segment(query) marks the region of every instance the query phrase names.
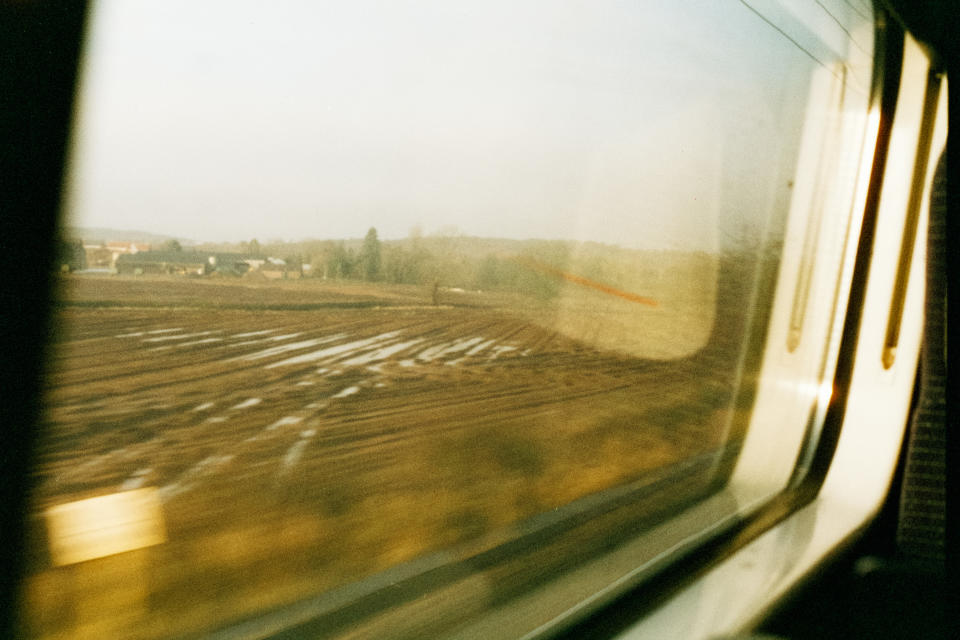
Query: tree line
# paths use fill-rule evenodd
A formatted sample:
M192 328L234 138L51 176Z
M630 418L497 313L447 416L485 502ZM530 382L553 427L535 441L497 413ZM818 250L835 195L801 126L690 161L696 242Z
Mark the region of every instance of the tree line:
M294 242L261 242L255 239L237 244L208 245L206 249L237 252L257 257L279 257L292 266L305 265L304 277L348 281L377 282L390 284L433 285L478 290L520 290L545 297L555 294L559 286L556 278L529 268L526 264L531 260L543 261L562 267L570 252L570 243L562 241L525 241L475 238L452 235L423 237L418 232L403 240L381 240L376 227L371 227L362 240L309 240Z
M557 274L564 271L616 287L620 286L630 290L658 279L682 278L686 272L709 271L717 258L699 252L687 253L687 258L678 263L665 252L632 250L598 243L580 243L562 240L517 240L469 237L458 235L423 236L417 232L401 240L381 240L376 227L370 227L363 239L341 240L308 240L293 242L261 242L255 239L235 245L207 246L210 250L232 251L260 257L280 257L293 266L304 265L304 277L329 280L451 287L473 290L495 290L519 292L543 299L554 298L563 288L563 278ZM683 264L682 268L663 269L666 264Z

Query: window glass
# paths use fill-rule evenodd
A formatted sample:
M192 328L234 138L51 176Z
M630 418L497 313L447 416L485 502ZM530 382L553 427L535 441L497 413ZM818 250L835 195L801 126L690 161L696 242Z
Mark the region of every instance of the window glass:
M826 28L785 3L617 2L209 2L101 0L92 9L77 113L56 310L31 524L30 574L24 594L24 622L31 637L183 637L231 627L239 638L317 617L315 632L422 636L449 632L464 620L521 595L717 490L732 469L749 423L804 137L809 132L812 78L828 75L862 96L865 80L843 64L854 47L869 59L870 22L851 4L819 15Z

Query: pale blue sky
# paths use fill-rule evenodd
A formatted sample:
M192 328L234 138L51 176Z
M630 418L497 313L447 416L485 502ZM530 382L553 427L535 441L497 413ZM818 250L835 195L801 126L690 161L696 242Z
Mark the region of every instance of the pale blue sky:
M94 4L83 77L68 213L71 224L145 230L199 240L283 239L361 237L371 225L385 238L405 237L415 224L428 233L453 225L466 235L520 238L574 238L638 247L714 246L718 216L738 215L759 221L777 201L777 193L743 181L787 183L801 119L811 60L738 3L697 2L556 1L408 2L398 0L334 2L304 1L100 0Z

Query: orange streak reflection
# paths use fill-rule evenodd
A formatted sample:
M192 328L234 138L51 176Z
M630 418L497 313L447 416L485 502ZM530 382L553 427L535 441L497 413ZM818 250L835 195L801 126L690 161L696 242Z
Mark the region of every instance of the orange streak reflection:
M557 269L551 266L528 258L515 257L511 259L517 263L529 268L561 278L567 281L584 286L633 302L654 306L658 306L658 302L651 298L642 296L615 288L598 282Z

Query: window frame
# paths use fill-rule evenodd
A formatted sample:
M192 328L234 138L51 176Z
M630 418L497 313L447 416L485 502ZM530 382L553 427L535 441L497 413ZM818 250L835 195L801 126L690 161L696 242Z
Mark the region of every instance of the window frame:
M67 146L67 132L70 119L69 112L76 75L76 69L85 8L85 2L75 2L61 12L45 7L46 13L39 11L37 16L31 16L26 20L40 32L53 23L59 27L51 39L50 49L53 54L49 63L56 68L55 80L50 83L61 89L52 96L47 96L57 107L51 110L45 108L40 100L35 104L26 104L14 113L36 126L36 117L48 111L50 144L40 149L36 161L41 179L34 181L26 180L20 189L24 193L33 193L45 186L53 188L48 199L32 203L34 219L25 220L23 235L18 228L11 234L14 239L39 236L41 240L39 255L50 257L55 219L59 206L60 175ZM810 475L791 490L794 501L799 494L810 499L806 507L798 509L798 504L781 496L765 508L765 513L783 509L784 502L790 503L786 510L793 513L780 525L798 529L808 525L810 521L832 519L841 516L840 508L847 509L855 496L850 496L845 484L849 467L841 464L852 456L858 437L865 437L865 431L845 428L842 433L835 434L827 427L816 446ZM644 571L653 572L673 563L685 553L701 546L707 539L713 539L714 550L721 555L727 555L727 565L732 562L743 564L744 558L761 553L755 545L772 544L764 541L789 534L789 530L781 528L770 529L762 535L757 531L751 543L746 543L751 528L760 529L759 523L770 521L771 516L758 513L748 522L736 515L728 512L730 496L722 497L718 493L716 505L694 507L713 516L721 514L720 521L704 532L702 525L706 513L694 512L682 514L677 522L663 523L672 527L683 526L683 518L687 517L700 528L699 537L681 545L673 545L661 552ZM21 358L14 358L10 361L15 369L17 362L27 363L27 374L22 376L26 384L15 390L22 402L13 404L18 407L17 422L2 421L7 424L34 424L38 406L36 398L43 352L42 341L35 338L45 335L47 324L23 322L13 335L19 342L33 346L20 350ZM26 483L33 444L32 429L22 428L5 433L5 450L22 453L12 457L21 459L21 463L12 465L3 471L7 477L8 495L4 496L4 505L11 504L14 510L25 505ZM833 401L825 416L826 424L830 425L831 409L836 419L845 424L863 423L865 419L857 415L857 411L866 412L865 407L837 405L840 398L849 399L876 384L859 380L855 363L851 362L851 379L846 382L850 387L846 394L837 393L838 384L835 380ZM873 276L868 282L865 274L858 280L855 267L851 276L851 300L861 291L863 305L858 313L865 314L873 309L883 307L884 290ZM31 302L33 308L39 310L39 317L50 318L45 312L49 301L50 283L48 274L44 271L34 279L27 279L29 288L20 292L23 300ZM902 430L902 422L895 417L890 420L891 425L884 436L888 446L883 456L878 456L875 475L881 476L889 465L891 455L895 456ZM817 562L849 540L863 525L864 518L868 519L879 504L875 495L857 509L859 524L847 525L854 527L841 536L841 542L834 542L818 557ZM916 357L911 355L912 342L908 341L898 356L895 372L899 386L912 385ZM22 575L22 563L16 550L22 547L15 540L22 527L6 530L13 535L11 544L2 546L11 551L10 558L4 556L11 575ZM884 187L883 194L877 193L880 218L885 218L884 211L891 211L885 217L892 220L899 210L894 197L886 195L888 189L905 188L901 185L897 187ZM611 602L634 586L636 575L622 584L615 591L590 600L593 607L604 601ZM914 254L909 287L911 292L917 291L916 279L923 277L915 273L922 268L922 244ZM754 620L761 609L755 609L753 614L741 614L737 619L726 623L729 628L743 628L746 620ZM916 45L908 41L908 64L919 65L917 55L925 57ZM658 611L669 612L673 602L680 602L692 588L695 592L697 587L689 586ZM917 330L915 312L909 322L904 322L904 336L913 336ZM910 147L910 132L900 135L905 142L890 141L895 150ZM873 251L871 269L887 257L885 251ZM880 231L883 237L896 237L895 225L891 222ZM915 295L908 294L907 310L912 313L917 306ZM14 61L21 69L28 68L31 63L22 55ZM26 46L21 42L13 42L13 47L33 52L33 43ZM659 620L658 616L676 616L676 613L651 613L647 620ZM916 88L905 83L900 89L901 97L907 92L915 92ZM866 248L868 255L874 243L868 241L865 249L862 241L858 257ZM929 185L935 161L929 164L926 184ZM15 620L4 620L4 628L15 629ZM770 593L770 601L783 595L783 590ZM856 353L865 348L857 341ZM716 565L712 571L721 571L724 565ZM945 127L944 118L940 117L937 124ZM15 595L12 591L8 601L14 601ZM899 172L896 176L899 180L902 169L890 170ZM872 336L860 338L864 341L873 340ZM17 581L6 581L15 588ZM722 625L709 630L716 633ZM873 166L876 173L878 164L875 159ZM849 308L846 322L850 323ZM739 550L732 551L731 544ZM3 609L13 611L13 606ZM823 502L834 499L839 502ZM720 538L715 537L721 533L725 534ZM945 95L946 87L940 92ZM920 229L924 228L922 218ZM941 98L941 106L946 100Z

